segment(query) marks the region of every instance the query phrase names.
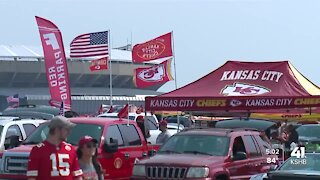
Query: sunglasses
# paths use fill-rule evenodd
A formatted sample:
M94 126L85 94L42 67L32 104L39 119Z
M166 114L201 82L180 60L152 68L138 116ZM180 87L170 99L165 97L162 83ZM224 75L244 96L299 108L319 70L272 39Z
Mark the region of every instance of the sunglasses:
M97 145L95 144L86 144L86 147L89 148L97 148Z

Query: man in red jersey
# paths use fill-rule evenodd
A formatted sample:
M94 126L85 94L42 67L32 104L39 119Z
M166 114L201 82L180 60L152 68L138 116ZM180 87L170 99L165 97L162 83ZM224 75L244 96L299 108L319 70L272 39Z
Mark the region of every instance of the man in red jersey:
M33 147L29 156L28 169L27 174L28 180L71 180L75 179L78 180L82 180L82 171L79 167L77 156L75 150L72 145L65 142L70 132L71 128L75 126L75 124L71 122L66 118L62 116L55 116L50 122L48 126L49 128L49 134L47 139L43 142Z

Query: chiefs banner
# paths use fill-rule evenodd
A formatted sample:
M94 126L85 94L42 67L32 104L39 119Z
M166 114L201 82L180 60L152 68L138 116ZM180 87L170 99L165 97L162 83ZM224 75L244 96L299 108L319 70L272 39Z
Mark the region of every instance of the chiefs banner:
M108 69L108 58L106 57L104 57L96 60L92 60L90 66L90 70L93 71L104 70Z
M149 61L162 58L169 57L173 55L172 50L172 34L171 32L166 34L146 42L145 43L137 44L133 47L132 54L132 58L133 62L138 63Z
M139 68L135 69L134 76L134 82L137 88L144 88L158 84L167 82L168 81L173 80L173 78L171 74L171 59L165 61L160 64L150 67L143 68Z
M145 109L149 111L157 111L161 110L166 111L212 111L216 110L229 111L249 111L265 109L280 109L293 108L316 107L320 107L320 96L316 96L312 97L308 96L305 97L301 96L294 97L290 96L286 97L285 96L281 97L255 96L249 96L217 97L163 97L159 96L157 97L146 97L145 104L146 105Z
M61 33L57 26L51 22L45 19L36 16L36 20L38 25L41 40L44 53L44 58L47 78L52 102L59 102L57 103L53 103L56 107L60 108L61 102L63 102L65 110L71 110L71 98L69 80L67 64L65 54Z

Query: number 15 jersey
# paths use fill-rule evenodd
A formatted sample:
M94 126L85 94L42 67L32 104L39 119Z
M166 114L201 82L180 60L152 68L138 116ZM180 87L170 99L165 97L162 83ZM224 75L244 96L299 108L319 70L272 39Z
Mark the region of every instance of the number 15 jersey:
M82 176L82 171L79 166L77 155L73 146L65 142L61 142L59 146L55 146L47 141L45 141L37 145L32 148L29 158L27 176L29 178L34 178L38 180L71 180L77 177Z

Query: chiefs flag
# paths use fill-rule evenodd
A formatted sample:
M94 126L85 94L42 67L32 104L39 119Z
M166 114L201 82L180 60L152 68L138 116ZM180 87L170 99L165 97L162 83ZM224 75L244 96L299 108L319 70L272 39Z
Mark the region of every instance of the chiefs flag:
M137 44L133 47L132 54L132 58L133 62L138 63L149 61L162 58L169 57L173 55L172 50L172 32L166 34L146 42L145 43Z
M171 74L171 59L169 59L157 65L150 67L143 68L139 68L135 69L134 76L134 82L137 88L143 88L151 86L158 84L167 82L168 81L173 80L173 78Z
M108 58L106 57L104 57L96 60L92 60L90 66L90 70L93 71L104 70L108 69Z
M58 102L53 105L59 108L62 102L64 102L64 110L71 110L71 97L70 90L69 77L66 58L61 33L57 26L51 22L45 19L36 16L36 20L38 25L41 40L44 53L44 58L46 73L47 78L52 102Z

